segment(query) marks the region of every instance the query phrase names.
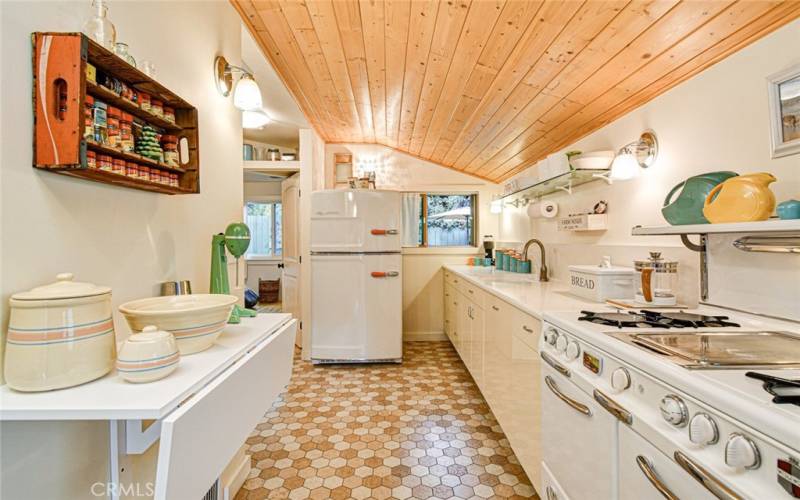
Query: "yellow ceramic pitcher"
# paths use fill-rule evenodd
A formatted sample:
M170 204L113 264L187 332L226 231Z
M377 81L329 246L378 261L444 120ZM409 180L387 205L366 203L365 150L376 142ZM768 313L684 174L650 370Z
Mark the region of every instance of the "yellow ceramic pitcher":
M774 210L776 202L775 197L768 185L777 180L772 174L763 172L761 173L748 174L730 178L713 188L706 197L703 210L703 214L710 223L746 222L767 220Z

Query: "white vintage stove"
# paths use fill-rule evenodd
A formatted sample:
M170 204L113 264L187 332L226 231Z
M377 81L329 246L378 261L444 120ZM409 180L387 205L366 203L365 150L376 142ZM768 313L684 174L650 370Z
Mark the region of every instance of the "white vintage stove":
M600 307L596 311L547 313L539 351L542 361L542 407L543 497L551 499L776 499L800 498L800 321L800 256L793 254L747 254L731 245L730 236L718 236L715 242L702 238L703 304L694 310L623 311ZM763 292L755 300L747 284L773 290L774 302ZM711 306L717 290L729 307Z

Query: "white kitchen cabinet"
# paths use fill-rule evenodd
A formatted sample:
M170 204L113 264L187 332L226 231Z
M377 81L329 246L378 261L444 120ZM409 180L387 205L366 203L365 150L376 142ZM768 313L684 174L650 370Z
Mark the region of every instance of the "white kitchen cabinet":
M457 340L455 346L463 362L468 368L471 364L471 310L472 306L471 301L467 299L464 293L459 289L458 297L457 301L458 305L456 323Z
M471 301L470 322L470 353L471 351L470 363L468 367L473 378L481 389L485 386L484 373L484 333L485 335L484 309L478 306L476 302Z
M540 361L538 354L538 344L541 331L541 321L450 271L445 272L445 294L455 295L457 305L449 309L455 317L449 323L455 326L450 338L501 426L521 464L539 492L541 490L540 435L541 422ZM448 307L445 312L445 331L448 331Z
M444 331L448 338L454 343L454 335L453 335L455 327L456 296L457 292L452 284L445 282L444 291Z

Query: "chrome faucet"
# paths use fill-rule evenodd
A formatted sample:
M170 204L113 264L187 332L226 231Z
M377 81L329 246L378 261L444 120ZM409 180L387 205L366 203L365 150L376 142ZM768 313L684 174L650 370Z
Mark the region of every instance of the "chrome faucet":
M529 261L528 256L528 250L531 244L535 244L539 246L541 257L541 264L539 276L539 282L545 282L549 281L548 276L548 271L546 265L546 260L545 249L541 241L537 239L531 239L525 243L523 251L523 262Z

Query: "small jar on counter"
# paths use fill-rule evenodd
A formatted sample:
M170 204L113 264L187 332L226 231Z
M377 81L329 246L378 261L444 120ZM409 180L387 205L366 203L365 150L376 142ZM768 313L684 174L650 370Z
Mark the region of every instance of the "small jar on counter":
M120 148L120 126L121 110L115 107L109 106L107 110L107 128L108 146L114 148Z
M93 151L87 151L86 154L86 164L87 168L94 169L98 168L97 167L97 162L96 153Z
M97 155L97 169L105 171L112 171L113 165L112 157L108 155Z
M113 159L112 172L120 175L126 175L126 161L122 159Z
M163 109L163 118L167 121L174 123L176 122L175 112L174 108L166 106L164 106Z
M163 102L160 100L151 98L150 103L150 112L155 115L159 117L163 117L164 115Z
M151 111L151 98L149 94L142 92L138 92L138 103L141 109L147 111Z
M95 140L94 139L94 118L93 114L94 108L94 97L87 95L84 108L85 122L84 139L91 141Z
M139 169L139 165L134 162L127 162L126 165L126 176L129 177L134 178L138 178L139 172L138 174Z
M151 179L151 175L150 168L146 166L140 166L139 169L139 177L137 177L141 180L150 181Z
M124 152L134 152L133 120L133 115L122 111L119 123L119 145Z
M161 138L161 143L163 150L164 163L172 167L178 168L180 167L178 149L178 140L176 135L163 135Z

